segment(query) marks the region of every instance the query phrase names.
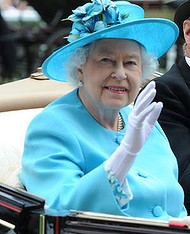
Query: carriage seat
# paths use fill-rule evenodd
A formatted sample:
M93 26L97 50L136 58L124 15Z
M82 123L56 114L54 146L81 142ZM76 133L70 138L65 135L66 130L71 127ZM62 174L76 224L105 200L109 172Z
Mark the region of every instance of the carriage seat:
M40 68L29 77L21 80L15 81L0 85L0 163L0 182L16 187L20 187L18 176L21 166L21 158L23 151L24 141L26 130L30 122L36 115L42 111L44 107L52 101L59 97L64 95L73 89L65 82L60 82L51 80L44 76Z

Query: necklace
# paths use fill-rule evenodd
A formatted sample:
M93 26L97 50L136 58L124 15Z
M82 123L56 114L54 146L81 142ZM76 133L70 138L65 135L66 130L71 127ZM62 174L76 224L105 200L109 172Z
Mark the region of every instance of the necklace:
M123 120L119 112L118 117L117 131L120 132L124 127L124 125Z

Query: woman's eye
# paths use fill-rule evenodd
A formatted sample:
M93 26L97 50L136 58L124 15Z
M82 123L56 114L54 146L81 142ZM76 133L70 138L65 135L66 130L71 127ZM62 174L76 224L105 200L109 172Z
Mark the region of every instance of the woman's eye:
M112 60L108 58L104 58L100 59L101 62L105 62L106 63L110 62L111 64Z
M126 64L129 65L136 65L138 64L134 61L127 61Z

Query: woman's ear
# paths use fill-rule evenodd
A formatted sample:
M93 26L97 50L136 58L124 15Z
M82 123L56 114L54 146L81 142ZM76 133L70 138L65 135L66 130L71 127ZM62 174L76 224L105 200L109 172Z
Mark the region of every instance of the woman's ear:
M81 82L83 79L83 73L82 68L78 68L77 71L78 77Z

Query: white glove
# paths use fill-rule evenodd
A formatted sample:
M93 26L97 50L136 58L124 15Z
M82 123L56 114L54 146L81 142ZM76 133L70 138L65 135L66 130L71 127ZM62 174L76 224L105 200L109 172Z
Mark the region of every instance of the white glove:
M153 127L159 116L163 106L162 102L155 102L151 103L156 95L155 82L151 81L139 95L137 99L133 109L129 115L128 120L128 124L127 128L126 133L120 145L106 162L105 164L106 170L111 170L114 174L121 184L123 184L125 178L134 161L136 156L141 149L145 143L151 132Z

